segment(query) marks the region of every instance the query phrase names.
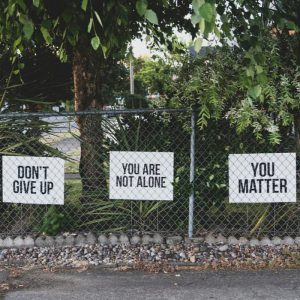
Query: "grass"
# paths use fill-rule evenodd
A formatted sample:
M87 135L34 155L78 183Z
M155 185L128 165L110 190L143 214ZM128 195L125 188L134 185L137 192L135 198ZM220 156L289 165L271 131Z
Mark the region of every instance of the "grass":
M73 179L69 180L66 180L65 183L65 192L66 190L65 202L66 204L81 205L80 199L82 188L82 184L80 179Z

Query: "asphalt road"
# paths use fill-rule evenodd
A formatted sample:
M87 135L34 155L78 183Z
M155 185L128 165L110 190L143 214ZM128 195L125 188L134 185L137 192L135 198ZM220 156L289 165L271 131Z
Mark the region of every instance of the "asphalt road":
M20 277L14 280L14 284L24 288L8 291L1 299L56 299L120 299L124 300L129 299L233 299L287 299L300 300L300 270L260 271L187 271L176 273L158 274L138 272L120 272L98 268L82 272L72 271L55 273L40 270L28 271Z

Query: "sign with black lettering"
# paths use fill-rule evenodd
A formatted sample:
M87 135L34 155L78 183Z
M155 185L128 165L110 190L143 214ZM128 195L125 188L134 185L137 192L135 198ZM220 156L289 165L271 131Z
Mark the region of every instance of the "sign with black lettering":
M262 153L258 154L229 154L229 203L264 203L287 202L296 202L296 153Z
M2 178L3 190L3 202L12 203L35 204L64 204L64 162L61 158L45 157L13 156L2 156L2 170L3 174Z
M109 189L110 199L141 200L173 200L173 184L174 154L170 152L124 152L110 151L110 187Z

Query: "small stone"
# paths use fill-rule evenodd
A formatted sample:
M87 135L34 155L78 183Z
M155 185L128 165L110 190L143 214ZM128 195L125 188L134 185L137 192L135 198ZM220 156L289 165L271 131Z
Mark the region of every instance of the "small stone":
M294 245L295 242L294 239L289 236L288 236L284 237L284 238L282 242L284 245Z
M234 252L231 252L230 255L234 260L237 256Z
M239 243L239 241L233 236L229 236L227 240L227 243L230 245L238 245Z
M274 238L273 236L272 242L275 246L283 244L282 243L282 239L276 236Z
M252 238L250 241L250 246L255 247L255 246L259 246L260 244L259 240L255 238Z
M135 236L132 236L131 240L131 244L136 245L136 244L140 244L141 240L141 238L137 235L133 235Z
M219 251L223 252L227 251L228 247L229 246L225 244L225 245L220 246L218 249Z
M185 259L186 257L185 253L184 252L180 252L179 257L180 255L180 257Z
M199 247L194 247L193 249L194 253L199 253L200 249Z
M196 262L196 258L195 255L191 255L189 258L190 262L195 263Z

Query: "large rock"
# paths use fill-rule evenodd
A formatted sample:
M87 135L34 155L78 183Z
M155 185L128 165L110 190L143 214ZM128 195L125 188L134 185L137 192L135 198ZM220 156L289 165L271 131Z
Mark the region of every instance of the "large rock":
M166 243L169 245L175 245L182 242L183 239L182 236L170 236L166 238Z
M276 246L278 246L282 244L282 239L279 237L276 236L272 238L272 243Z
M109 243L112 245L117 245L119 243L118 238L115 234L111 234L109 237Z
M109 243L108 239L105 234L100 234L98 238L98 241L100 245L107 245Z
M244 245L249 245L249 240L245 237L241 236L243 237L240 237L238 241L239 245L246 246Z
M142 237L142 244L146 245L151 243L153 241L151 236L147 234L144 234Z
M239 241L233 236L229 236L227 240L227 243L230 245L238 245L239 243Z
M86 242L88 245L92 245L96 243L96 238L94 234L89 232L86 237Z
M273 244L271 240L267 237L263 237L260 242L260 245L263 246L273 246Z
M209 233L211 234L209 234L205 237L205 241L206 243L211 245L216 243L216 238L212 235L214 234Z
M260 243L258 239L254 238L250 239L250 246L255 247L260 245Z
M121 234L119 238L120 244L125 245L126 245L130 244L128 236L125 234Z
M131 244L136 245L136 244L140 244L141 243L141 239L140 236L136 235L133 235L131 239Z
M215 240L216 243L222 244L226 244L227 242L227 238L222 235L223 234L218 234L218 235Z
M14 246L18 248L20 248L24 247L24 240L21 236L17 236L14 240Z
M29 235L25 237L23 243L24 241L24 247L29 248L34 247L35 242L33 238Z
M154 237L152 238L154 243L157 244L162 244L164 239L162 235L158 233L156 233L152 236Z
M81 246L81 247L86 245L87 244L87 240L85 236L82 234L78 234L75 239L75 246Z
M294 245L295 242L294 239L289 236L288 236L284 237L284 238L282 242L284 245Z
M3 240L3 247L6 248L12 248L14 245L13 239L9 236L7 237Z

